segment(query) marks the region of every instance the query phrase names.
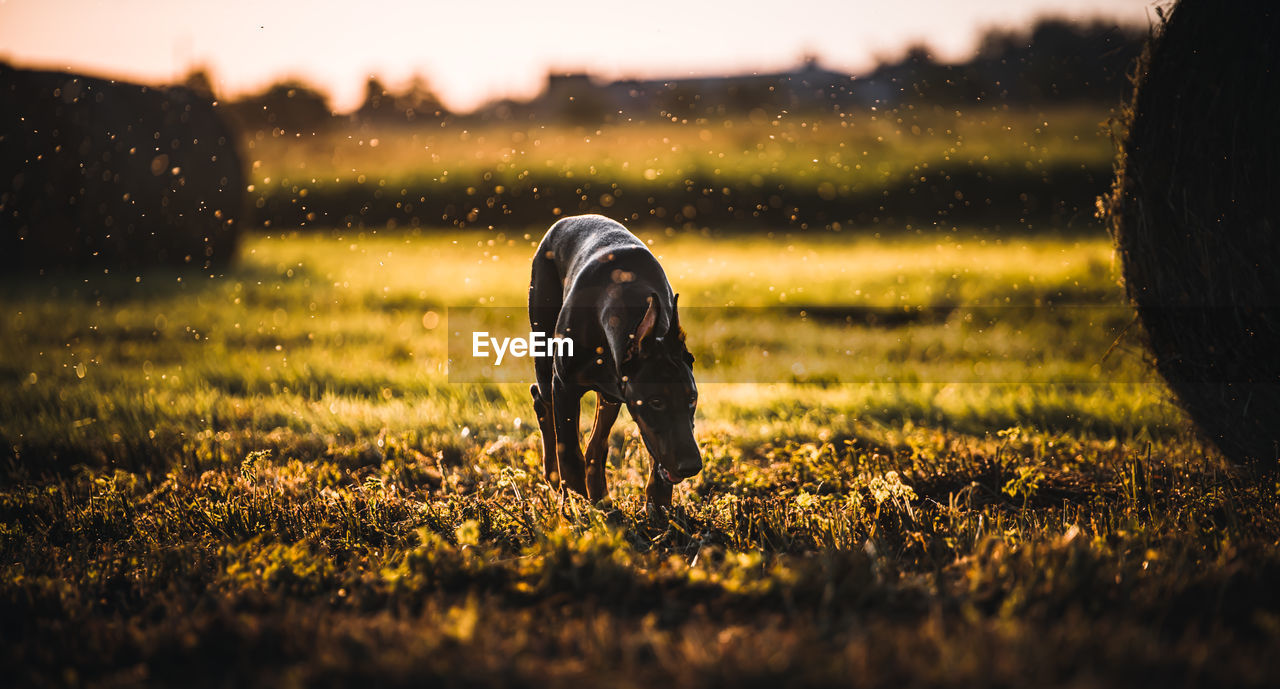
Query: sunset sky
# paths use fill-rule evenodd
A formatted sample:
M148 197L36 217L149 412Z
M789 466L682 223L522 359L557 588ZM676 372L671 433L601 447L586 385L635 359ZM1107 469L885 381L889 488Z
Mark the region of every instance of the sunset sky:
M908 44L924 41L945 59L964 58L983 30L994 25L1024 26L1039 16L1100 17L1144 25L1154 17L1153 0L990 0L980 3L933 0L889 2L790 0L781 3L656 0L632 3L596 3L562 0L489 0L483 3L301 0L222 0L215 2L181 2L174 0L0 0L0 58L22 65L69 69L150 82L173 80L200 63L210 68L220 93L233 95L262 87L283 76L300 77L330 93L339 111L358 105L365 77L374 72L394 87L417 73L424 76L450 108L465 110L503 94L524 97L538 92L548 70L589 71L604 76L665 76L779 70L794 66L805 52L817 54L827 66L856 74L882 57L896 57Z

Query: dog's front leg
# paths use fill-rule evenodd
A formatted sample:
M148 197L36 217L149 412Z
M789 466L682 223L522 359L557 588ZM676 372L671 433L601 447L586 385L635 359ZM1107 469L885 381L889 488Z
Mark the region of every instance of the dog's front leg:
M661 521L664 511L671 507L673 486L659 475L657 460L652 458L651 472L645 490L647 507L653 520Z
M584 458L581 450L579 436L580 402L583 390L569 390L557 381L553 386L552 404L554 417L555 447L559 473L562 484L583 495L587 495L585 476Z
M608 452L608 440L611 429L619 413L621 405L604 399L600 394L596 392L596 414L585 454L587 495L591 502L598 503L608 496L606 480L606 463Z
M556 450L556 437L550 398L543 395L543 389L537 384L530 386L530 392L533 399L536 417L538 421L543 443L543 456L545 480L553 487L559 488L558 460Z

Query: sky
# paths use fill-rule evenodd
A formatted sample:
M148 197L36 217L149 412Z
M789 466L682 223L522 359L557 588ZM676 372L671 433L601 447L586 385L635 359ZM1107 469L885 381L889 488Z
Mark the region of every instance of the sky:
M219 94L231 96L260 89L282 77L298 77L328 92L339 112L358 106L366 77L375 73L393 88L420 74L451 109L467 111L497 96L531 97L540 90L549 71L587 71L602 77L659 77L776 71L796 66L805 54L816 54L825 66L857 75L885 57L898 57L910 44L924 42L942 59L963 59L971 54L981 33L992 26L1025 27L1038 17L1102 18L1146 26L1155 16L1153 0L889 0L785 0L781 2L661 0L592 3L581 0L489 0L465 2L366 0L355 2L313 0L0 0L0 58L19 65L76 70L91 74L153 83L177 80L197 64L209 68Z

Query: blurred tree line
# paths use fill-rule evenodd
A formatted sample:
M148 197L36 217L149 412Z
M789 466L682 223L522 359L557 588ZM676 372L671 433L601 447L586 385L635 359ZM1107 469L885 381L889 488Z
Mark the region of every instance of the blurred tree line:
M994 28L984 35L974 58L965 63L950 65L937 63L923 46L914 46L900 63L881 67L885 72L912 86L917 98L927 102L966 102L993 100L1015 103L1043 103L1081 101L1117 102L1126 96L1131 68L1149 34L1145 29L1119 26L1098 20L1082 24L1059 19L1044 19L1025 32Z
M989 30L968 61L940 62L925 46L915 45L858 77L824 68L816 57L808 57L794 69L778 73L680 79L599 81L588 74L549 74L544 91L530 100L498 99L468 113L449 112L422 77L394 87L371 75L360 105L348 113L334 113L325 92L294 79L219 104L233 126L250 138L357 129L480 123L599 125L609 123L747 119L754 123L772 122L781 112L816 118L871 109L971 110L975 107L1048 108L1065 105L1105 112L1120 105L1129 87L1128 76L1148 31L1109 23L1046 19L1019 30ZM716 169L691 169L670 177L580 179L551 170L529 175L502 169L405 181L394 194L365 176L313 184L305 190L283 178L253 188L251 223L274 227L349 226L529 226L564 213L604 212L636 224L731 227L740 232L763 229L979 222L989 226L1094 226L1094 203L1110 184L1112 157L1105 155L1085 164L1075 160L1027 166L977 160L954 160L944 167L870 184L837 185L783 171L762 171L747 184L727 184ZM190 88L208 88L208 76L196 73L188 80Z
M377 76L370 76L366 83L363 101L357 109L345 115L334 113L326 93L298 79L289 78L270 85L262 91L227 101L221 105L223 113L242 131L253 131L278 129L291 132L304 131L321 131L341 124L368 125L408 125L436 120L449 114L422 76L415 76L402 91L390 90ZM184 86L212 95L211 80L206 70L199 68L185 77Z
M775 73L674 80L623 80L600 83L587 74L551 74L541 95L527 101L497 99L470 113L451 113L420 76L396 91L374 76L368 78L362 103L351 113L336 114L322 91L297 79L282 80L262 91L225 102L222 109L241 130L319 131L338 125L416 126L443 119L564 121L583 125L620 119L643 120L655 118L747 116L757 109L814 112L919 104L957 105L978 103L1041 104L1080 102L1118 103L1126 92L1128 72L1146 37L1146 30L1099 21L1075 22L1059 19L1044 19L1024 30L992 29L986 33L972 59L958 63L939 62L925 45L911 45L899 59L884 61L869 73L858 77L826 69L812 56L793 70ZM189 75L186 86L211 92L209 76L201 69Z

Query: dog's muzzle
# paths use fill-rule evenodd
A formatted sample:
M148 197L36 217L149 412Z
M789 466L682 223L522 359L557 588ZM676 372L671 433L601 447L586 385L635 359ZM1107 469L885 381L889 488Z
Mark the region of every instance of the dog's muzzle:
M691 465L677 468L678 474L672 475L661 463L657 463L657 472L662 480L669 484L674 485L681 483L685 478L689 478L698 474L703 469L700 460L696 466Z

